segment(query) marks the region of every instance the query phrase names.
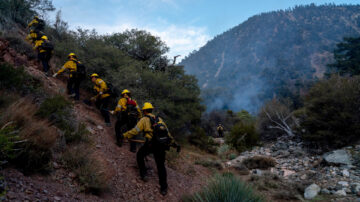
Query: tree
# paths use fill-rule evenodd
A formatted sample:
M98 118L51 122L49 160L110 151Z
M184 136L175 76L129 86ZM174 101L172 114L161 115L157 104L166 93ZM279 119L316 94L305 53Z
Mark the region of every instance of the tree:
M337 48L334 51L334 56L335 62L332 64L328 65L329 69L328 70L328 75L332 74L333 73L337 73L340 75L346 75L351 76L360 74L360 37L356 38L348 37L350 38L344 38L344 41L337 44Z
M292 137L295 135L293 129L298 124L293 112L290 107L291 103L287 100L281 102L276 99L274 99L264 104L258 116L257 123L257 130L260 132L263 139L274 139L279 136L285 133L290 137Z
M325 150L344 146L360 139L360 76L356 76L349 78L337 76L333 76L328 80L321 81L311 88L308 94L305 98L303 111L300 122L303 133L303 138L313 146L316 146Z
M158 37L152 35L148 32L143 30L131 29L133 30L128 30L122 33L117 33L110 36L105 37L106 43L127 53L131 57L137 60L143 61L151 68L161 70L165 68L168 62L167 58L163 55L169 51L169 49L163 41Z

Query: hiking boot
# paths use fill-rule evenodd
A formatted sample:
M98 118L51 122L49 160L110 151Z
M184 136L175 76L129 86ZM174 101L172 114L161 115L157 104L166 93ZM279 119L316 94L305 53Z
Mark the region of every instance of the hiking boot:
M161 189L160 193L162 193L160 194L164 196L167 195L167 188L163 189Z

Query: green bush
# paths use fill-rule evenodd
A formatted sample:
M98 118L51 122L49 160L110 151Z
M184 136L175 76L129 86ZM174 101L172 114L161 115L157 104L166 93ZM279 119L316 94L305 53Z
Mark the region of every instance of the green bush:
M311 88L304 100L304 107L299 114L301 122L301 126L300 131L304 140L313 148L317 147L326 150L341 147L354 142L360 139L360 76L355 76L350 78L334 76L327 80L321 81Z
M23 67L14 68L12 65L5 63L4 64L0 64L0 89L15 90L17 90L27 92L29 91L32 92L36 89L41 85L40 81L35 79L25 72Z
M225 138L226 143L234 148L239 152L243 152L243 151L251 148L254 146L258 145L260 140L258 133L256 132L255 125L253 122L240 122L234 126L231 130L230 132Z
M194 145L198 147L203 150L207 151L207 152L215 154L217 152L217 148L218 144L214 142L214 140L210 137L206 136L205 131L201 128L197 128L196 127L195 132L188 136L188 139L189 143Z
M88 145L79 145L69 149L62 155L62 160L64 164L67 168L75 173L79 182L82 187L82 191L91 193L95 194L99 194L107 189L107 183L103 175L100 171L100 166L98 161L91 157L92 153Z
M262 197L253 192L252 188L248 186L243 182L231 174L226 172L225 174L216 176L212 179L208 185L199 192L191 196L185 196L183 199L184 202L214 202L218 201L225 202L241 201L258 202L264 201Z

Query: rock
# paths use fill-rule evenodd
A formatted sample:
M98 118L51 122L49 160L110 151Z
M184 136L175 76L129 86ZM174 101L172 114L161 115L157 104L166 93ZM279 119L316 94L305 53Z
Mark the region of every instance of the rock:
M349 183L345 181L340 181L336 184L341 185L341 187L345 188L343 187L349 187Z
M318 185L314 184L313 184L309 186L305 189L304 196L304 198L310 200L308 199L312 199L317 196L321 189Z
M58 163L54 162L53 163L53 168L55 169L59 169L60 167L60 165Z
M350 175L349 171L346 169L345 169L342 171L342 175L345 177L349 177Z
M331 193L328 189L325 188L321 190L321 194L327 194L327 195Z
M332 165L351 165L351 162L349 154L344 150L334 150L336 151L329 152L324 154L323 157L324 161L329 164Z
M105 129L100 125L99 126L98 124L97 129L101 130Z
M224 144L225 142L223 138L213 138L214 142L220 145Z
M305 174L301 176L300 179L302 180L306 180L307 179L307 175Z
M55 195L54 200L59 201L61 201L61 198L57 196L56 197Z
M256 169L251 172L255 175L262 176L263 175L263 171L259 170L260 169Z
M87 126L86 129L87 130L90 132L88 133L95 134L95 131L89 126Z
M341 196L346 196L347 195L345 191L346 190L339 190L335 192L334 195Z
M237 172L241 175L248 175L250 172L246 166L241 163L239 163L233 166L236 171L239 171Z
M5 53L3 57L4 61L13 65L14 63L13 58L9 53Z
M357 194L359 191L360 193L360 183L355 183L351 184L351 187L352 193Z

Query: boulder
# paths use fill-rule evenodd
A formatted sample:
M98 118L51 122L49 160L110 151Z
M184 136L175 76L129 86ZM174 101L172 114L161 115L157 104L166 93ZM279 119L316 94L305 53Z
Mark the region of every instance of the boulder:
M346 190L339 190L335 192L334 195L341 196L346 196L347 195L345 191Z
M321 189L318 185L314 184L312 184L306 188L304 194L304 198L308 200L312 199L317 196Z
M223 138L213 138L214 142L220 145L224 144L225 142Z
M351 165L351 160L349 154L344 150L334 150L336 151L329 152L324 154L323 157L324 161L328 164L333 165Z

